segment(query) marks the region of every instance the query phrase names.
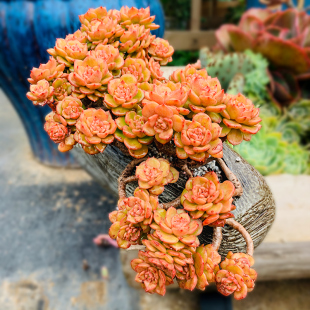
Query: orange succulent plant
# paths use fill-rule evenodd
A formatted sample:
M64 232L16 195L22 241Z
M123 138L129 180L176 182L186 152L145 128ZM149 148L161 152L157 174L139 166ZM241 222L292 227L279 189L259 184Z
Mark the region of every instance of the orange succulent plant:
M235 187L231 182L227 180L222 183L220 183L215 172L212 171L207 173L202 177L198 177L190 178L187 182L185 188L182 193L181 202L185 210L189 211L192 218L201 218L203 221L203 225L224 226L226 219L234 216L231 212L235 208L232 204L233 199L232 197L235 191Z
M152 194L156 195L160 195L164 190L164 186L169 183L173 183L177 182L179 175L178 171L175 168L171 167L169 161L162 158L158 159L154 158L149 158L144 162L141 163L136 169L136 175L138 178L138 183L140 188L146 189Z
M236 179L229 174L222 160L224 139L235 145L251 139L251 135L257 133L260 128L259 111L250 100L240 94L233 96L225 94L217 78L209 76L205 69L198 69L198 64L175 70L167 80L164 76L161 66L171 62L174 50L168 41L157 37L150 32L160 27L154 23L155 16L151 16L149 8L135 8L123 7L119 10L97 7L79 16L81 28L72 34L57 39L53 47L47 51L51 56L48 62L32 69L29 77L30 91L25 95L36 105L48 105L53 111L47 115L44 129L61 152L69 151L78 143L88 155L102 153L110 143L135 159L125 168L119 179L119 191L120 197L116 210L110 213L109 217L112 224L108 234L119 247L125 249L132 247L140 249L139 256L130 263L136 274L136 279L147 292L164 295L167 287L175 279L181 288L192 290L196 288L203 290L214 281L219 291L225 295L234 294L235 299L242 299L253 289L257 274L251 267L253 263L253 244L249 235L233 218L233 196L241 194L242 188ZM231 225L241 233L247 242L247 254L229 252L223 263L218 252L221 226ZM215 159L229 180L220 183L216 173L211 171L202 176L193 177L195 167ZM197 239L206 225L213 227L214 233L212 244L200 244L205 238ZM164 188L171 183L167 191L183 187L182 195L167 203ZM133 196L127 197L126 184L138 181ZM184 178L179 178L179 172L189 177L184 187Z
M221 127L217 124L212 122L210 118L207 114L202 113L198 113L193 117L192 121L186 120L183 128L181 132L176 132L174 136L174 142L176 146L176 153L178 158L183 159L190 158L194 160L204 162L206 158L210 155L214 157L222 157L222 142L220 138L221 131Z
M231 144L236 145L240 144L243 140L250 141L252 135L257 133L261 127L260 123L261 119L259 116L259 108L255 107L251 100L239 93L239 94L235 96L229 95L225 96L226 109L220 112L223 117L221 125L223 129L222 130L221 137L227 136L227 139Z

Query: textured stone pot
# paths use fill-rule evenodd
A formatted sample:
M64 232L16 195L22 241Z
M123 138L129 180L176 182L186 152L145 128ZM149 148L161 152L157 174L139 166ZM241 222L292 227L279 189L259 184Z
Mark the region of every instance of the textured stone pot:
M226 164L239 180L243 188L243 196L235 198L234 203L237 208L233 212L237 221L244 226L251 236L256 247L260 244L266 235L274 219L275 213L275 204L270 190L264 179L257 170L256 170L227 145L224 142L224 160ZM86 154L80 146L76 146L72 151L77 160L83 168L97 180L104 188L109 190L116 196L118 196L118 178L132 158L123 154L119 149L114 146L108 146L105 151L101 154L92 155ZM223 230L223 240L219 251L222 256L227 254L228 251L245 252L246 246L244 239L237 231L226 225ZM183 189L187 178L184 174L180 174L180 177L177 183L167 185L164 192L160 197L160 202L167 202L172 200L179 196ZM211 243L213 228L205 227L202 234L199 237L202 243ZM126 186L128 194L132 193L137 184L131 183Z

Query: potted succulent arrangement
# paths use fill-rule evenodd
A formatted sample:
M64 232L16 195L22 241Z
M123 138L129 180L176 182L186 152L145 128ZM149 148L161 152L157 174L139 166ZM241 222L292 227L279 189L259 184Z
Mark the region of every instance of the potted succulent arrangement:
M213 281L221 293L227 296L233 294L236 299L243 299L253 289L257 274L252 268L254 248L262 241L274 219L275 208L273 199L269 189L261 175L226 144L225 140L234 145L246 143L261 129L259 111L250 100L240 93L233 95L225 93L218 79L209 75L205 69L198 69L191 65L173 72L167 80L160 68L171 61L174 50L168 41L155 37L150 31L158 28L148 8L142 9L123 7L119 11L100 7L80 15L81 28L64 39L57 39L55 47L48 50L51 57L48 63L32 70L29 81L31 85L27 96L35 105L51 107L52 112L46 116L45 130L61 152L73 151L84 167L106 187L119 196L117 209L108 216L112 223L109 233L121 249L139 249L138 257L131 262L132 269L136 272L136 281L140 283L146 292L164 295L167 287L175 280L181 288L192 290L196 288L203 290Z

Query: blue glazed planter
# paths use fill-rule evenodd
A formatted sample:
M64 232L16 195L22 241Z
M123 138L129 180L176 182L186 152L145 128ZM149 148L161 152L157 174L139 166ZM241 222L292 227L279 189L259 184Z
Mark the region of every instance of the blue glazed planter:
M49 138L43 128L45 115L51 111L48 107L34 107L25 95L29 88L28 77L32 68L48 61L49 56L46 50L54 46L56 38L62 38L80 28L78 16L85 13L90 8L95 8L99 6L104 6L108 9L119 9L124 5L140 8L150 6L151 15L156 15L155 23L161 26L158 30L152 32L162 38L164 31L164 14L159 0L39 0L35 1L17 0L0 0L0 86L11 101L22 121L27 132L34 156L43 164L55 166L75 166L75 161L70 153L60 153L56 145Z

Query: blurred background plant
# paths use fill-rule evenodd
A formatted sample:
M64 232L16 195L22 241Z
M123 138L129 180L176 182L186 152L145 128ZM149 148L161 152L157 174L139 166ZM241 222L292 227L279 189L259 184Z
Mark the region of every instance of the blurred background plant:
M165 28L170 30L173 29L184 30L189 29L190 16L191 12L191 1L185 0L173 0L175 1L167 0L161 0L162 5L165 13Z

